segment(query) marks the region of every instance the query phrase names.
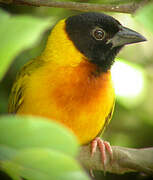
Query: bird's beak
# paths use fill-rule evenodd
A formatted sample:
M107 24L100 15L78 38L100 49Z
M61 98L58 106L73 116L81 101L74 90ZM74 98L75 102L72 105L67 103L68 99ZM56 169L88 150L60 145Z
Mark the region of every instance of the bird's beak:
M121 26L121 30L117 33L115 35L113 38L108 40L107 43L107 44L110 43L112 44L112 48L119 46L123 46L123 45L135 43L142 42L148 40L145 37L138 33L128 28Z

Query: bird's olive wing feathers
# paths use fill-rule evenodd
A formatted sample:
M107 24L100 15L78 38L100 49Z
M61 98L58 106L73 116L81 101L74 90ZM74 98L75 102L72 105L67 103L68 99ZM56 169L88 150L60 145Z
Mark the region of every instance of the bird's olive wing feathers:
M26 86L27 82L29 79L29 78L34 71L41 66L42 66L43 61L42 63L42 61L37 59L37 60L34 59L30 61L25 65L24 65L20 72L18 74L15 81L12 89L11 92L9 101L8 110L9 113L16 113L24 101L24 93Z
M103 127L97 136L97 137L101 135L104 131L108 125L110 121L112 118L113 113L114 111L115 101L114 101L111 109L109 113L105 119L105 123Z
M8 112L11 113L16 113L20 106L23 102L23 91L24 87L23 82L25 78L25 77L26 76L22 77L23 81L21 81L21 77L16 79L16 81L13 86L10 96L8 108Z

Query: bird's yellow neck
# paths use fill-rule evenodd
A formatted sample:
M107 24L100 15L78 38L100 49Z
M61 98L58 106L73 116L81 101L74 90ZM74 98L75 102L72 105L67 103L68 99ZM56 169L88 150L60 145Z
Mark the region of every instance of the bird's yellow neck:
M63 19L54 27L48 39L47 45L44 51L41 56L44 61L53 61L50 63L56 64L54 65L58 64L60 66L76 66L81 62L86 59L84 55L80 53L69 38L66 32L65 27L65 19ZM59 45L62 44L64 45Z

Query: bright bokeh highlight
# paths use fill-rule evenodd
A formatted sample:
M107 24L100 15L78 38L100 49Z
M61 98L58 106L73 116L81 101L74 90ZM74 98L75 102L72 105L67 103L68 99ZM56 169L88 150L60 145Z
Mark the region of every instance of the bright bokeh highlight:
M118 97L123 100L127 100L132 102L133 101L138 97L140 97L144 90L144 73L141 71L142 70L134 65L133 66L123 61L117 60L112 67L111 71L112 73L112 79L114 83L115 92L117 96Z

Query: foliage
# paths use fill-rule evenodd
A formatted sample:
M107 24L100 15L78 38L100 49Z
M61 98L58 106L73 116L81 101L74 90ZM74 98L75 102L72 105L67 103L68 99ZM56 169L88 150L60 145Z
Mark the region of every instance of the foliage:
M72 134L59 125L50 121L46 119L30 117L4 116L3 115L0 119L0 168L11 176L14 180L18 180L22 177L28 180L38 180L47 179L45 180L53 179L60 180L61 178L67 180L75 179L86 180L88 179L78 163L75 159L76 154L78 150L78 145L76 139L73 134Z
M145 27L153 33L153 24L150 22L153 22L153 4L149 4L149 5L144 7L143 10L142 12L142 10L137 13L136 19L142 23Z
M2 10L0 10L0 15L1 13L0 20L1 24L0 35L0 41L1 39L0 48L1 52L0 55L1 63L0 76L0 80L2 79L2 75L7 71L8 67L11 63L11 62L19 53L28 48L32 46L33 46L33 44L37 42L43 31L45 29L50 25L50 21L46 19L45 21L40 19L26 16L17 16L13 17L6 13Z
M0 112L3 116L0 116L0 168L15 180L19 180L22 177L28 180L50 179L54 180L63 179L69 180L74 179L86 180L88 178L78 163L75 159L78 151L78 144L75 138L70 132L59 125L50 121L45 121L39 118L33 117L22 117L4 116L7 110L7 103L10 90L16 73L25 62L41 53L48 33L48 28L59 19L77 13L77 12L60 9L51 8L22 7L5 5L0 11L0 68L0 78L1 82L0 87ZM137 13L134 19L128 16L114 14L120 21L129 26L134 26L139 32L143 32L149 41L146 46L136 45L138 46L128 47L119 55L122 59L126 59L139 65L145 71L147 80L146 90L143 102L137 104L137 106L130 109L123 105L121 101L116 103L116 108L112 122L104 135L105 139L109 140L112 144L133 147L140 147L153 146L152 138L149 138L153 136L153 120L152 122L153 113L152 109L153 103L153 96L152 92L153 86L152 46L153 36L153 27L152 23L153 11L153 6L149 5ZM8 14L4 9L10 12ZM101 179L101 173L99 179Z

